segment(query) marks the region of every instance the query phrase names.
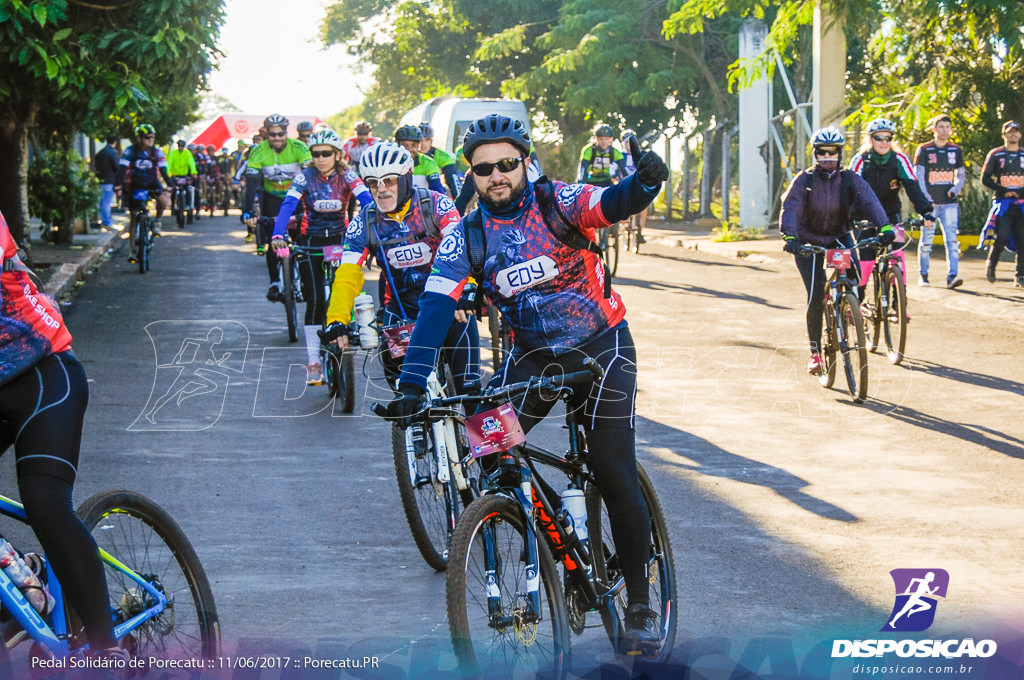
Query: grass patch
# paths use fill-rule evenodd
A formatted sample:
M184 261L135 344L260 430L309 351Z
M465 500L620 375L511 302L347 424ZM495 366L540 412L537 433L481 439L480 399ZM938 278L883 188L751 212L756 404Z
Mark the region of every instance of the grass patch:
M765 236L762 229L743 229L737 225L729 224L724 224L712 229L713 242L728 242L763 239Z

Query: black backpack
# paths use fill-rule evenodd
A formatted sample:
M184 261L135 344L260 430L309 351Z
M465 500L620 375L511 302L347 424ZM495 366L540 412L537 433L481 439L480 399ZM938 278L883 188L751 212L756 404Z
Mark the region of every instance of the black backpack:
M600 246L586 237L570 223L563 213L554 194L554 184L545 176L541 176L534 184L535 195L544 224L552 235L560 242L569 247L580 250L587 250L602 258L603 252ZM467 254L471 264L471 273L478 282L482 282L486 255L486 236L483 226L483 220L479 206L463 219L463 223L466 240ZM607 266L602 260L605 271L604 282L604 298L611 298L611 276ZM482 296L477 296L478 310L482 303Z
M441 234L434 219L434 209L430 191L416 186L414 190L417 201L420 205L427 238L440 238ZM408 237L400 237L378 242L377 230L370 228L368 232L368 246L372 253L376 254L379 244L388 247L407 239ZM368 225L380 226L380 215L375 202L371 202L366 211L365 220Z

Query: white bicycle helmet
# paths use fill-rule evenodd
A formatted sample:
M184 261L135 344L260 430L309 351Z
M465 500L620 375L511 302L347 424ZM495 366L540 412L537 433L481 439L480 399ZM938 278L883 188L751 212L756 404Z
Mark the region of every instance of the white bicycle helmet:
M824 146L838 146L841 148L845 143L845 137L842 131L834 126L829 126L815 131L811 138L811 143L813 147Z
M414 166L411 154L403 147L396 143L388 142L382 142L371 146L360 156L360 175L363 179L370 178L379 178L392 175L402 176L412 171Z
M343 151L344 143L332 130L326 129L313 132L307 142L307 147L310 148L320 145L327 145Z
M871 134L882 131L887 131L894 135L896 134L896 125L894 121L886 118L877 118L871 121L870 121L867 127L867 133Z

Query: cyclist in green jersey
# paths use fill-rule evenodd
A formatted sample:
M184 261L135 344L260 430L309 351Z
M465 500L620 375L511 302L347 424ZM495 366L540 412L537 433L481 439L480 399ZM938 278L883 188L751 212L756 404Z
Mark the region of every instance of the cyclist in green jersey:
M294 176L301 172L304 164L312 159L307 146L298 140L287 138L288 120L280 114L272 114L265 119L266 140L259 143L249 154L246 172L246 194L243 220L249 228L256 228L259 220L252 214L256 195L260 191L260 207L262 217L276 217ZM257 234L258 252L265 249L270 286L267 293L267 300L276 301L281 298L281 287L278 270L278 259L272 248L264 248L270 239L272 224L259 230L263 233Z
M580 163L577 182L601 186L611 186L616 179L622 179L625 175L625 156L616 148L611 145L616 134L614 130L609 124L601 123L595 127L594 132L595 142L584 147L580 155Z
M194 195L195 189L194 182L197 175L197 166L192 152L188 150L184 139L178 139L177 148L169 151L167 155L168 173L172 181L172 191L187 191L187 223L192 224L194 211ZM179 178L184 178L186 183L179 185Z
M434 129L428 122L422 122L419 126L423 138L419 149L420 153L433 159L443 175L452 197L458 196L461 184L456 165L455 158L442 149L437 148L433 145Z
M438 192L442 194L448 194L440 180L440 169L431 157L419 151L423 138L420 128L414 125L403 125L395 131L395 141L409 151L415 162L413 173L413 186Z

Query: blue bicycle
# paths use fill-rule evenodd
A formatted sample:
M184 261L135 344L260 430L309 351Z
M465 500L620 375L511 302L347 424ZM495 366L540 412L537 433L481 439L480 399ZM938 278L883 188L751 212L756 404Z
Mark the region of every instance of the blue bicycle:
M216 661L220 647L219 623L208 579L190 542L168 513L149 499L127 490L98 492L83 503L77 511L98 544L108 586L115 640L134 657ZM54 601L53 608L40 614L7 575L0 569L0 599L4 616L11 618L2 630L7 649L31 639L30 656L42 659L61 659L84 656L89 650L82 625L74 611L65 603L60 584L44 556L34 560ZM28 524L22 504L0 495L0 514Z

